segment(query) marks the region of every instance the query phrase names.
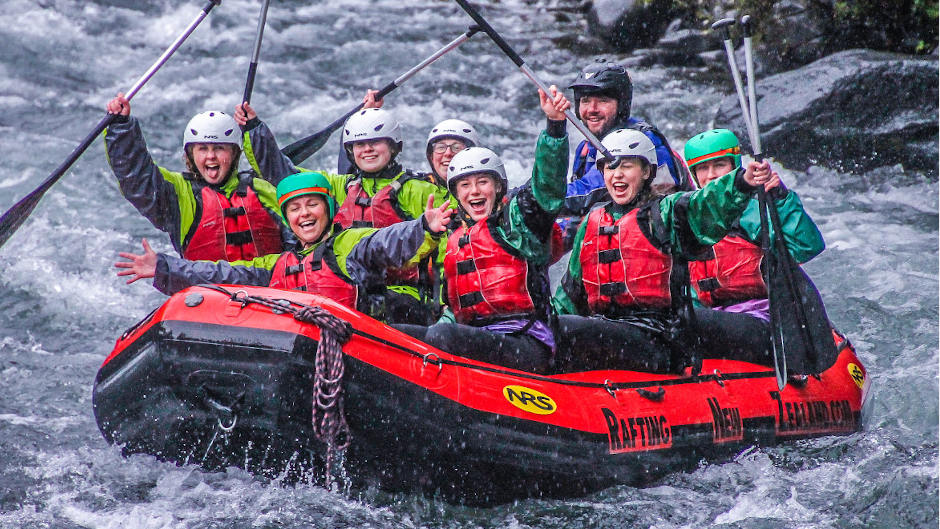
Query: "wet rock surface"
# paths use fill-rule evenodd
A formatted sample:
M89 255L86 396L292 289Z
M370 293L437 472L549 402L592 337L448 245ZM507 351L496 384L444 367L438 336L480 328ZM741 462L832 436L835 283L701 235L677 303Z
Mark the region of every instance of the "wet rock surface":
M757 80L758 109L764 153L784 162L789 167L802 170L818 164L853 172L859 172L882 166L900 164L907 169L914 169L937 175L938 109L938 63L932 56L924 58L866 50L848 50L824 58L801 68ZM715 126L733 129L742 139L747 138L736 94L730 93L722 102L715 119Z

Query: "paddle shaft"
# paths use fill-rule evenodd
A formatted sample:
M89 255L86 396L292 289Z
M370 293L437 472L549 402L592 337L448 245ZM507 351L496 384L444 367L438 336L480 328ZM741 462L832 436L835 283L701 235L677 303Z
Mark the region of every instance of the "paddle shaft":
M744 37L745 63L748 82L748 100L750 104L750 120L753 130L755 157L763 158L757 109L756 86L756 77L754 73L752 38L750 19L750 15L744 15L741 20ZM774 242L777 249L778 257L785 260L783 268L786 283L794 298L798 299L798 291L794 274L794 269L798 266L793 259L785 243L783 236L782 225L776 205L772 200L765 200L770 218L770 222L775 232ZM801 302L797 304L796 315L805 341L808 347L807 355L812 365L817 365L819 356L815 342L810 335L805 305Z
M735 56L730 33L730 27L736 23L733 18L726 18L713 23L712 29L721 31L728 62L752 151L755 160L763 161L757 129L748 103ZM757 191L760 219L760 239L762 251L766 258L772 259L770 236L770 231L768 227L768 209L773 208L776 213L774 201L768 201L764 187L759 185ZM778 340L772 338L771 342L774 361L775 373L778 389L783 390L787 382L787 368L785 351L777 349ZM777 334L782 327L776 310L771 306L770 314L772 332ZM746 60L746 72L748 79L749 91L754 86L753 75L753 64L751 60ZM778 217L778 223L774 225L774 232L775 238L781 237ZM769 280L767 283L768 297L773 296ZM753 57L747 52L747 59Z
M260 55L260 52L269 4L271 0L263 0L258 22L257 32L252 57L249 66L244 94L242 101L249 104L252 93L255 77Z
M767 199L765 191L761 185L757 192L759 204L761 231L761 244L764 254L781 261L784 284L795 304L795 315L800 332L807 349L806 354L813 365L817 365L818 353L817 348L809 329L806 308L797 287L793 271L797 266L785 244L779 213L774 202ZM745 68L747 79L747 98L745 96L733 52L728 26L735 24L733 19L723 19L712 25L713 29L720 29L723 33L725 47L735 86L755 160L759 161L763 160L758 119L750 19L750 15L745 15L741 21L744 36ZM782 390L786 383L786 352L778 349L778 341L783 346L786 342L783 336L772 340L772 344L778 388ZM782 334L782 326L779 320L780 316L772 305L771 310L772 333ZM770 231L768 227L768 214L770 225L773 229L773 241L770 240ZM773 293L768 282L769 297L773 298ZM771 243L776 248L776 255L772 254Z
M282 153L291 159L292 163L296 164L301 162L320 149L331 133L340 127L354 114L363 108L363 103L360 104L332 122L320 131L291 144L282 149ZM375 99L380 100L406 82L412 77L447 53L464 43L481 29L476 26L470 26L467 31L412 68L402 74L394 80L378 90Z
M455 0L469 15L503 52L520 70L528 79L546 94L550 94L549 87L539 79L535 73L502 37L467 0ZM605 158L615 159L613 155L602 145L600 141L578 118L570 109L565 111L565 117ZM610 163L609 167L616 168L617 163Z
M55 171L34 190L25 197L15 204L0 217L0 247L5 243L26 219L36 206L42 197L65 173L84 152L89 146L116 118L116 114L106 114L96 126L81 142ZM124 95L129 102L144 85L167 61L170 57L205 18L214 7L220 4L222 0L210 0L195 19L148 70L143 74Z

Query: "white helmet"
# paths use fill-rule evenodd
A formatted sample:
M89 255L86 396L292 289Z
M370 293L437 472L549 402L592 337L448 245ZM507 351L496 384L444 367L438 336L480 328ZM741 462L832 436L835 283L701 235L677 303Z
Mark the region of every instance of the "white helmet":
M345 123L343 135L343 145L347 146L355 142L382 139L387 139L396 144L401 144L402 140L401 128L399 122L388 111L378 108L369 108L360 111L352 115Z
M448 189L454 194L453 184L458 180L471 174L484 173L494 175L501 184L503 193L508 189L508 182L502 161L492 150L481 147L468 147L455 155L449 164L447 178Z
M653 168L657 167L658 163L655 146L652 142L643 132L632 129L619 129L610 133L602 139L602 144L615 158L628 157L637 157L642 158ZM606 164L610 160L602 158L598 158L599 170L601 164ZM656 175L652 174L651 179Z
M452 138L461 140L467 148L480 145L479 139L473 126L466 122L458 119L447 119L434 126L429 133L427 143L429 151L432 144L438 140L444 138Z
M183 139L184 150L191 143L220 143L242 146L242 135L239 127L232 117L222 111L207 111L196 115L189 121L184 132Z

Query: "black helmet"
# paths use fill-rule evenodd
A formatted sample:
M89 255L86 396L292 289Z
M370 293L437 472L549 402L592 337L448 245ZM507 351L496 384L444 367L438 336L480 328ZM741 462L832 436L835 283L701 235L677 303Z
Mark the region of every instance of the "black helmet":
M575 114L580 118L579 107L581 98L590 95L603 95L616 99L618 103L618 117L621 122L630 117L632 98L632 83L626 69L620 65L600 58L582 70L574 82L568 87L574 91Z

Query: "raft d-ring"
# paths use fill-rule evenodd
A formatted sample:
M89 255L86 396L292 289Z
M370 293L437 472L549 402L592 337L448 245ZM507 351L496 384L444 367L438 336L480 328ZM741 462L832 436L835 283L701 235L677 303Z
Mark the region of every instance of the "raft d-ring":
M434 356L435 360L432 363L436 364L438 368L438 376L442 371L443 364L440 358L436 353L430 352L432 353L427 353L423 356L422 367L422 371L430 361L430 357Z
M714 369L713 373L714 375L714 379L721 387L725 387L724 381L722 379L723 374L718 369Z
M604 384L603 384L605 389L611 396L612 397L616 399L615 389L614 389L610 380L609 379L605 379Z
M248 298L248 292L242 289L234 292L231 297L232 301L240 302L243 309L249 303ZM245 297L239 298L239 294L241 294Z
M224 432L227 433L231 432L234 428L237 422L237 415L233 415L231 419L231 423L227 426L223 424L221 418L217 418L218 427Z

